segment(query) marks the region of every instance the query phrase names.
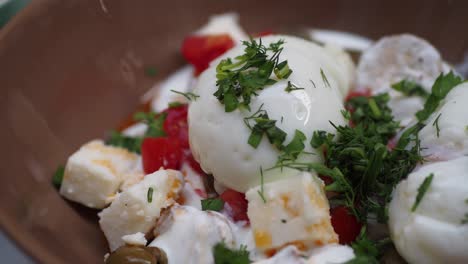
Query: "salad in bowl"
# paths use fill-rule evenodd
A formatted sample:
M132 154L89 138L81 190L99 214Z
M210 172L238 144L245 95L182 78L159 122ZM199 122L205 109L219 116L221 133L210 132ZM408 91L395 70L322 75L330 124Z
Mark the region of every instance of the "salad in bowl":
M142 97L142 108L105 139L91 139L69 157L65 165L57 170L53 180L64 198L98 210L99 224L109 245L109 252L103 252L105 263L200 263L204 264L343 263L467 263L468 259L468 109L468 83L443 59L438 51L424 39L408 34L386 36L375 42L349 33L309 30L300 37L269 32L248 34L239 26L235 13L213 16L207 24L184 38L181 51L188 63Z

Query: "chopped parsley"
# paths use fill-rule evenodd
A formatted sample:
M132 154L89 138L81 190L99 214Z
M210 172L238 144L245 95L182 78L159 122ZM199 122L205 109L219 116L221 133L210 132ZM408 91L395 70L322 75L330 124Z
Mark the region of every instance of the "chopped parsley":
M224 207L224 201L220 198L209 198L201 200L201 202L202 210L205 211L209 210L212 211L221 211Z
M391 86L393 89L400 92L406 96L419 96L423 98L428 98L429 94L422 86L415 82L408 80L403 80L399 82L392 85Z
M464 224L468 224L468 213L465 213L464 217L461 221L462 226Z
M200 96L194 93L190 92L186 92L186 93L174 90L169 90L172 92L183 96L189 101L194 101L198 98L200 97Z
M314 88L316 88L316 85L314 81L310 79L309 81L311 82Z
M436 134L439 139L440 133L439 123L439 119L441 115L441 113L440 113L435 120L432 125L435 126L436 130Z
M452 71L447 74L441 73L437 79L432 87L431 93L424 104L424 108L416 113L416 116L420 122L426 121L432 113L436 111L440 103L445 97L454 87L463 82L462 78L456 75Z
M286 92L289 93L296 90L304 90L304 88L301 88L293 84L289 81L288 82L287 87L285 89Z
M345 263L348 264L376 264L380 263L379 259L381 256L382 249L384 249L387 245L391 244L391 240L389 238L385 238L381 240L377 241L373 241L369 239L367 235L366 229L367 228L363 227L360 232L355 242L352 243L351 246L353 249L355 254L355 258Z
M323 82L325 86L330 88L331 87L329 82L322 68L320 68L320 72Z
M250 109L251 98L258 95L258 92L268 86L278 82L274 79L270 78L273 72L277 79L285 79L289 77L292 72L288 65L287 61L279 62L279 57L282 51L283 39L271 44L267 47L263 45L261 39L258 42L252 38L250 41L242 41L245 47L244 54L233 59L229 58L222 60L217 67L217 80L216 84L218 88L214 95L225 107L225 112L231 112L240 107ZM271 52L273 55L268 56L267 52Z
M155 114L157 113L151 112L139 112L134 115L134 120L137 121L145 123L148 127L145 133L145 137L159 137L166 136L166 134L163 128L163 125L165 120L167 116L167 113Z
M416 195L415 201L411 209L412 213L413 212L416 210L420 203L422 199L426 193L429 188L434 176L434 175L432 172L431 174L427 176L418 188L417 193L417 197Z
M461 221L460 223L463 225L466 224L468 224L468 213L465 213L464 217ZM468 197L466 200L465 198L465 203L468 204Z
M151 203L153 198L153 194L154 190L153 187L149 187L147 194L147 199L148 203Z
M253 148L257 148L260 143L262 139L264 134L266 135L271 144L275 145L279 150L286 137L286 133L282 130L276 126L276 120L269 119L269 117L266 111L262 109L263 105L262 104L258 110L255 113L248 117L244 118L244 122L251 131L251 133L248 140L248 144L252 146ZM253 120L255 124L253 126L250 124L250 120Z
M166 135L163 128L163 124L165 120L167 115L166 113L158 114L151 112L139 112L134 115L134 120L145 123L148 126L143 137L133 137L127 136L117 131L112 131L109 138L106 142L107 145L124 148L132 152L139 153L141 152L141 145L145 137L161 137Z
M56 170L52 178L52 184L58 189L60 188L63 180L65 170L64 166L60 165Z
M305 145L304 142L306 138L305 134L299 130L295 129L295 133L293 138L287 145L280 147L281 153L278 159L278 164L281 164L288 161L292 161L296 160L299 155L304 152Z
M249 251L247 251L247 249L245 245L241 245L239 250L235 250L228 248L224 242L223 242L216 244L213 248L213 255L215 264L250 264L251 262L249 258Z
M259 195L265 204L267 202L265 197L264 194L264 176L262 167L260 167L260 178L261 176L260 180L261 182L260 186L260 190L257 191Z
M140 137L131 137L123 135L121 132L115 131L111 131L110 137L106 140L106 144L108 145L112 145L112 146L124 148L132 152L139 153L140 153L141 149L141 144L144 138Z
M313 170L319 174L328 176L333 179L333 183L326 186L326 190L339 193L331 199L331 204L345 205L364 223L370 218L374 218L378 221L385 223L388 217L387 203L391 200L391 196L394 186L410 172L422 158L419 153L419 141L416 133L409 133L416 131L418 127L403 135L395 148L391 150L386 146L389 139L393 138L400 127L398 122L394 121L391 111L387 104L389 98L387 94L370 97L355 97L349 100L346 105L350 112L350 119L354 126L338 126L332 123L331 124L336 130L336 135L322 131L315 131L310 142L312 147L324 153L325 165L313 163L284 162L282 166L308 171ZM355 205L358 196L361 206L357 207Z

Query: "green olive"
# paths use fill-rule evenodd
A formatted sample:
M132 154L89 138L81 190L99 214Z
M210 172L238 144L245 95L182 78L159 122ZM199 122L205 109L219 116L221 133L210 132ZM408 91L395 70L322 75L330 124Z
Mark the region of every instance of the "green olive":
M110 254L105 263L108 264L168 264L167 256L164 251L160 249L155 247L133 246L126 245L120 247Z

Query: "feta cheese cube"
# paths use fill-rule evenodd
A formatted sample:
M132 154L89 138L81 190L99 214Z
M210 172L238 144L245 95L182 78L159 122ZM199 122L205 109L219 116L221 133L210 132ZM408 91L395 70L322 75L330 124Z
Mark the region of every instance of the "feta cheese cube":
M60 190L60 194L66 198L92 208L103 208L109 203L109 199L116 194L123 180L125 174L130 171L135 165L138 159L139 155L130 152L122 148L105 145L103 141L99 140L94 140L82 146L79 150L69 157L66 165L62 184Z
M175 205L160 218L154 232L156 238L149 244L149 247L157 247L161 249L166 253L169 263L194 263L213 264L214 262L212 249L213 250L214 245L223 241L228 246L233 248L237 247L229 220L223 215L217 212L211 211L201 211L192 207Z
M175 203L184 184L183 178L180 172L173 170L160 170L146 176L143 180L117 195L115 199L110 206L98 214L100 218L99 223L107 239L109 246L112 251L124 244L122 237L123 236L139 232L146 233L150 232L155 225L162 209L166 208Z
M259 193L262 187L260 186L251 189L245 194L248 201L248 214L251 224L256 245L259 249L273 251L290 244L296 245L301 250L332 243L338 243L338 237L331 224L329 210L329 205L324 190L324 184L316 175L306 172L302 172L285 179L269 183L263 186L263 195L266 201L265 203Z

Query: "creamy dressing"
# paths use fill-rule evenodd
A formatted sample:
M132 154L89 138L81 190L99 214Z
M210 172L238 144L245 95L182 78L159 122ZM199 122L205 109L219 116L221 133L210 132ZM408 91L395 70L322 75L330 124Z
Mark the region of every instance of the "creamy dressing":
M227 218L219 213L211 211L201 211L189 206L182 206L174 205L167 214L160 219L154 232L156 237L149 245L151 247L157 247L164 250L168 258L169 263L200 263L209 264L214 263L212 249L217 243L224 242L228 246L234 248L238 247L235 239L233 230Z

